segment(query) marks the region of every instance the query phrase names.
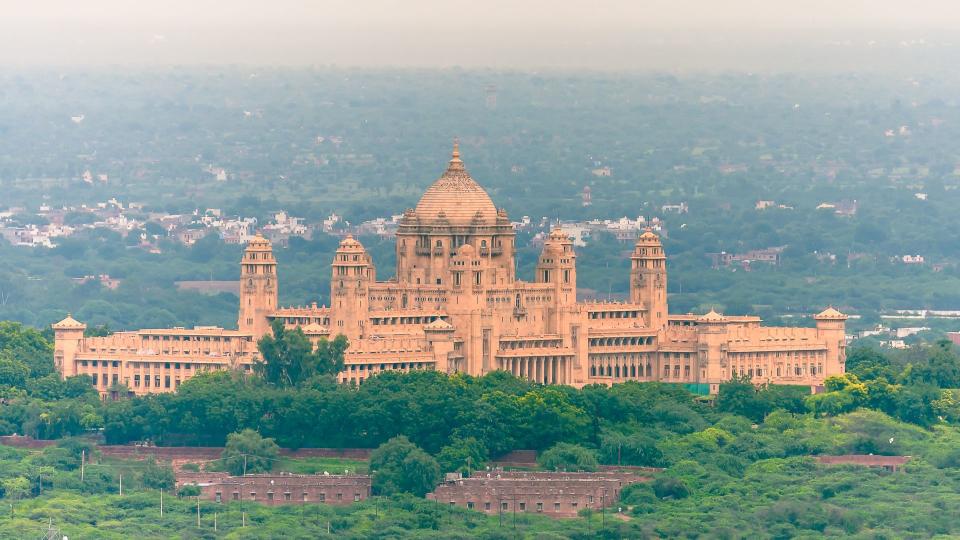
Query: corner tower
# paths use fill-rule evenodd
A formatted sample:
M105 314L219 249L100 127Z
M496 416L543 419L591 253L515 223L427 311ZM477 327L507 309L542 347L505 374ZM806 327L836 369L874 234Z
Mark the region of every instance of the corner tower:
M55 340L54 351L54 357L55 367L63 379L77 374L75 357L83 342L86 325L76 320L69 314L63 320L52 325Z
M846 350L845 327L847 316L832 307L828 307L827 309L814 316L818 338L823 339L827 349L826 365L821 367L820 377L843 374L845 371Z
M257 339L270 331L270 326L267 316L278 307L278 288L276 270L277 265L273 255L271 243L258 233L249 243L244 252L241 263L240 305L238 327L240 331L250 333Z
M571 239L559 228L554 228L545 242L536 270L535 283L551 283L554 287L555 295L558 305L568 305L576 302L576 256Z
M650 327L659 330L665 326L668 316L666 258L659 237L648 229L638 239L631 257L630 302L645 306L648 314L648 323Z
M375 269L371 258L360 242L348 235L341 242L336 252L332 266L331 289L331 333L342 334L351 340L363 337L368 310L369 285L375 282Z

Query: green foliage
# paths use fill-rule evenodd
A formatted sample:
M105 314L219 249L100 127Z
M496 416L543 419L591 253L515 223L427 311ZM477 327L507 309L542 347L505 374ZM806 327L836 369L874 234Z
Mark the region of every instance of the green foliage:
M403 436L397 436L384 443L370 454L370 469L373 476L373 489L377 494L390 495L401 493L409 493L419 496L423 496L437 485L441 478L440 467L437 461Z
M252 429L245 429L241 432L228 435L226 445L221 456L221 461L226 470L234 475L268 472L272 469L273 463L279 456L279 448L273 438L265 438Z
M179 488L177 492L178 497L183 498L195 497L200 495L201 491L200 487L192 484L188 484Z
M575 444L563 443L559 443L542 453L538 458L538 464L545 469L557 471L593 471L597 470L599 465L594 451Z
M455 438L448 445L443 447L436 456L442 472L459 472L469 475L471 471L481 469L489 458L485 447L472 436L465 439Z
M657 467L662 466L665 462L662 452L658 449L656 440L652 437L641 432L628 435L617 433L608 433L602 436L600 450L600 462L609 465L623 465Z
M144 466L141 475L141 481L144 487L152 489L164 489L168 490L173 488L175 484L175 478L173 468L168 464L158 464L154 459L150 459L144 462Z
M689 490L682 480L668 476L658 476L654 481L652 485L654 494L659 498L664 499L668 498L675 499L682 499L689 496Z
M345 336L339 335L332 341L322 339L315 348L299 327L292 330L284 328L283 322L278 319L272 323L272 335L264 335L257 344L263 359L254 366L256 372L269 383L280 386L297 386L316 376L334 376L343 369L343 355L348 346Z

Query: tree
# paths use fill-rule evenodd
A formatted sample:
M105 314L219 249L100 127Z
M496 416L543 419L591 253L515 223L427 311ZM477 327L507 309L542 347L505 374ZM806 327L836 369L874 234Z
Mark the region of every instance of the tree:
M274 320L272 324L272 335L266 335L257 343L263 359L254 366L257 373L270 383L282 387L297 386L317 375L334 375L343 369L344 361L343 357L348 345L347 339L340 334L332 341L322 339L315 349L300 327L292 330L285 329L281 320Z
M443 472L460 472L468 474L472 471L481 468L488 458L486 448L472 436L465 439L459 438L454 439L437 454L436 458Z
M679 499L686 498L689 494L689 490L683 481L677 478L666 476L658 476L653 483L653 490L656 496L662 499L666 498Z
M279 447L272 438L265 438L255 431L249 428L237 433L230 433L227 438L227 443L221 456L221 461L228 472L234 475L240 475L246 473L269 472L279 454Z
M593 451L578 445L566 443L559 443L542 453L538 458L538 464L543 468L558 471L562 470L577 471L595 471L599 466L595 453Z
M655 439L642 433L637 433L626 435L618 433L612 433L602 436L600 452L603 464L617 464L622 465L660 467L664 464L663 453L657 448Z
M50 342L38 331L15 322L7 321L0 321L0 354L6 354L8 358L21 362L30 370L30 377L40 377L54 372L53 357L53 348Z
M27 478L20 476L16 477L0 480L0 485L3 489L4 497L10 499L19 500L26 496L30 493L30 483Z
M0 386L10 386L20 388L24 387L30 372L30 370L24 362L12 358L10 354L5 352L0 352Z
M172 489L175 485L175 478L173 468L168 464L160 465L154 459L150 459L145 462L141 477L144 487L155 489Z
M740 376L734 375L729 381L721 384L719 388L719 394L717 398L717 410L724 412L729 412L747 417L756 422L762 421L764 417L769 411L769 406L760 395L756 387L752 382L749 375Z
M437 485L441 477L439 465L435 459L403 436L397 436L387 441L370 454L370 469L373 475L373 490L382 495L390 495L398 493L409 493L422 497Z

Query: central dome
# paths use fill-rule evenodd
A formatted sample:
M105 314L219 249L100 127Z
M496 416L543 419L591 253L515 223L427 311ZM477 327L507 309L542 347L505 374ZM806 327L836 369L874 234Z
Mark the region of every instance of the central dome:
M497 211L493 202L485 191L467 172L459 156L458 145L455 141L452 157L446 170L441 177L428 188L416 206L415 212L419 220L423 223L441 222L445 220L452 226L468 226L474 223L492 225L497 221Z

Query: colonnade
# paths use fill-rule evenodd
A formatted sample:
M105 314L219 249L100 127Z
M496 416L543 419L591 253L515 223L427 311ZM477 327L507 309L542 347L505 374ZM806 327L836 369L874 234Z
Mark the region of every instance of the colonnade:
M529 357L498 358L499 368L521 378L525 378L543 384L567 384L571 379L570 373L572 356L533 356Z

